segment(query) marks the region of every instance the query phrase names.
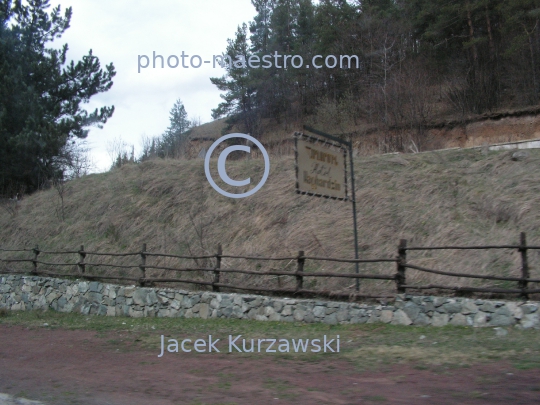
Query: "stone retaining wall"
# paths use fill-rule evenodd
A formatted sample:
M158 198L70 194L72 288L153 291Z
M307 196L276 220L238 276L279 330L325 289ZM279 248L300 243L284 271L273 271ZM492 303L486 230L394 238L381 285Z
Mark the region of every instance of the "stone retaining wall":
M379 322L406 325L431 325L435 326L454 325L482 327L501 327L514 326L522 328L540 328L540 303L482 300L476 299L399 295L393 304L385 305L364 304L306 299L293 299L229 293L198 292L158 288L146 288L51 278L14 275L0 275L0 307L14 310L53 309L58 311L113 316L148 317L181 317L253 319L261 321L320 322L329 324L348 323L368 323Z

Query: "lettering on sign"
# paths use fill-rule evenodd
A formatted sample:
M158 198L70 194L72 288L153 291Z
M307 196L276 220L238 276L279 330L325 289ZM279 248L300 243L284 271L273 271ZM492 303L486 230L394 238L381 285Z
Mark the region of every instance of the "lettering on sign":
M304 194L315 195L339 199L347 199L345 155L345 150L323 141L323 143L312 137L296 137L296 144L297 184L297 192Z

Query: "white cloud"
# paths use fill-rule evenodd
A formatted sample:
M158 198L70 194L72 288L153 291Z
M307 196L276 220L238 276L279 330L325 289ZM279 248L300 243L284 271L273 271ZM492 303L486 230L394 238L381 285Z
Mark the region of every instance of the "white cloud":
M169 111L177 98L181 98L189 116L200 116L203 122L210 121L211 109L216 107L221 100L217 89L208 78L222 75L224 70L205 63L198 69L168 68L166 64L167 56L184 52L189 55L198 54L205 60L211 61L214 54L219 54L225 50L228 38L233 38L238 25L251 20L256 12L249 0L156 0L152 1L114 0L51 0L51 6L61 5L62 9L71 6L73 10L71 25L62 38L53 44L58 47L65 43L69 45L68 60L79 61L91 48L104 67L112 61L117 72L113 87L108 92L93 97L87 108L91 110L106 105L114 105L116 110L113 116L102 129L92 128L88 138L94 158L100 170L106 170L111 163L106 151L107 142L119 136L126 142L139 148L141 135L145 134L149 136L161 134L168 125ZM145 69L138 73L138 55L144 54L151 57L153 51L165 57L165 68Z

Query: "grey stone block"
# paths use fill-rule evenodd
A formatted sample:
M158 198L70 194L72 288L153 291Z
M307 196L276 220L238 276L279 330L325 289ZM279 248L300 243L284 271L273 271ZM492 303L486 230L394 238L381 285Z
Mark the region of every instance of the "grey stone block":
M90 304L89 315L97 315L97 314L99 310L100 304L92 303Z
M170 315L170 310L168 309L159 309L157 313L157 317L169 317Z
M413 321L413 323L414 325L423 326L429 325L431 323L431 319L425 314L424 313L420 313Z
M401 309L407 304L403 301L396 301L394 304L394 308L397 309Z
M269 317L275 313L275 311L273 307L267 306L263 308L263 315Z
M173 297L176 301L181 302L185 299L183 298L186 297L186 294L182 293L177 293L179 292L175 293L174 292L174 297Z
M233 312L233 308L231 307L227 307L225 308L220 308L218 311L219 314L220 312L222 316L227 318L230 317ZM241 310L240 311L241 313Z
M484 302L479 308L481 311L489 313L493 313L496 311L496 307L494 303L490 302Z
M244 302L243 298L239 295L235 294L233 297L233 303L236 305L242 305Z
M147 303L150 305L154 305L158 303L157 295L156 295L155 291L151 290L148 292L147 299Z
M449 316L448 314L435 312L433 315L431 322L431 325L436 327L445 326L447 325L449 320Z
M306 316L306 311L299 308L298 308L294 310L293 314L294 320L299 321L303 321L305 316Z
M57 302L58 304L58 310L62 312L67 304L67 299L64 297L60 297Z
M254 320L258 314L258 309L256 308L251 308L248 312L246 316L248 319L252 319Z
M380 322L380 311L373 311L369 316L367 323L376 323Z
M260 297L258 297L253 299L249 301L248 301L245 299L243 300L247 302L249 307L252 308L256 308L260 307L262 303L262 298Z
M433 301L434 307L437 308L441 306L447 302L447 298L443 297L435 297Z
M351 318L350 323L353 324L363 324L367 322L369 318L366 316L355 316Z
M97 311L97 315L99 315L103 316L107 315L107 311L108 307L104 305L99 305Z
M192 302L191 298L187 296L184 296L182 302L182 307L187 309L192 308L194 304Z
M90 282L89 287L89 291L92 292L100 293L102 291L103 287L103 286L101 283L97 282Z
M411 320L403 310L398 309L398 310L393 313L392 324L397 325L408 325L413 324Z
M466 316L460 313L455 313L449 323L452 325L457 326L466 326L468 325L467 318Z
M226 308L230 307L232 308L234 304L233 305L233 300L230 298L223 298L220 303L220 308Z
M325 311L326 315L329 315L334 313L337 312L338 308L336 307L327 307Z
M449 302L445 304L441 307L445 310L445 312L449 314L453 314L461 312L462 308L462 306L460 303L454 302Z
M50 292L46 297L46 299L49 304L56 300L59 296L60 295L54 292ZM20 301L20 299L21 297L16 295L15 297L16 301Z
M358 316L364 313L363 310L352 307L353 308L349 310L350 316L353 317Z
M506 306L497 309L493 314L489 322L489 326L508 326L515 325L516 321L509 310Z
M325 316L326 312L326 308L323 306L315 306L313 310L313 313L315 317L321 318Z
M470 300L467 300L463 302L462 305L461 313L465 315L474 314L476 314L478 312L478 308L476 304Z
M307 312L305 316L304 317L303 321L307 323L314 323L316 320L312 312Z
M210 306L213 310L214 309L220 308L221 304L221 298L218 294L218 296L213 298L210 302Z
M422 297L416 297L416 296L412 298L412 302L417 305L421 305L423 300L422 301Z
M282 301L278 300L275 300L272 305L276 312L278 312L278 313L282 311L284 305Z
M416 319L420 312L420 308L417 304L412 302L408 302L402 309L405 314L407 315L410 320Z
M494 312L494 315L500 315L509 317L513 315L507 306L504 306L499 308Z
M132 299L134 304L143 306L146 305L147 301L147 293L146 289L137 289L132 295Z
M100 304L103 300L103 298L102 294L95 292L90 292L86 294L89 301Z
M131 286L133 287L125 287L123 293L123 295L127 298L132 298L134 293L137 289L138 288Z
M293 313L293 306L291 305L285 305L285 306L281 312L282 317L284 317L291 316Z
M535 328L539 328L540 326L540 317L538 312L534 312L536 313L530 313L523 315L522 319L520 320L520 324L522 328L526 329Z
M201 296L201 302L209 304L213 298L213 296L212 294L208 292L204 292Z
M198 305L200 305L199 312L199 317L203 319L207 319L209 315L209 310L210 308L208 304L206 303L202 303Z
M333 325L337 325L338 323L337 317L336 317L335 313L332 313L324 318L323 321L326 324Z
M349 321L350 317L349 311L344 309L342 310L341 310L336 313L336 317L339 323L340 322L345 322Z
M495 315L495 313L489 322L490 327L491 326L510 326L515 324L516 320L512 317L501 315Z
M480 311L475 314L475 315L473 319L473 326L476 327L483 327L487 326L487 323L489 319L489 317L487 313Z
M132 307L130 307L129 310L129 316L135 318L141 318L144 316L144 312L141 310L136 310Z
M532 304L528 303L521 306L522 313L525 315L537 312L538 309L538 305L536 304Z
M518 303L512 302L507 302L505 305L506 307L510 312L513 317L518 320L523 316L523 312L520 305Z
M280 321L281 319L281 315L279 313L275 313L269 316L269 321Z
M380 313L380 321L384 323L389 323L392 321L394 313L390 310L382 310Z

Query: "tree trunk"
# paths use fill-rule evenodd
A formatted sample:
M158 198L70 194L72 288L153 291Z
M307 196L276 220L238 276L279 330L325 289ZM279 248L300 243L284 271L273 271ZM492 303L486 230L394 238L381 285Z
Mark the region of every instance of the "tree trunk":
M538 99L538 88L536 74L536 66L535 62L533 45L532 36L530 35L528 36L531 60L532 74L534 94L535 101L539 100Z
M495 59L495 49L492 32L492 28L489 13L488 6L486 3L485 8L485 12L487 29L489 41L490 57L491 61Z
M475 67L478 61L478 53L477 49L476 44L473 43L474 39L474 29L469 1L467 1L466 6L467 14L467 18L469 29L469 39L471 43L471 49L473 60Z

